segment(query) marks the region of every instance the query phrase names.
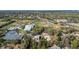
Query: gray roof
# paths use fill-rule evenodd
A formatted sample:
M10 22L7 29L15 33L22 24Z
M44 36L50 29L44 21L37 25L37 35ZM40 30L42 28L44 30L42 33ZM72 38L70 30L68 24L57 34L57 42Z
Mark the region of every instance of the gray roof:
M7 40L12 40L21 39L22 37L18 32L17 34L16 30L10 30L12 31L7 31L9 32L5 33L5 36L3 38Z

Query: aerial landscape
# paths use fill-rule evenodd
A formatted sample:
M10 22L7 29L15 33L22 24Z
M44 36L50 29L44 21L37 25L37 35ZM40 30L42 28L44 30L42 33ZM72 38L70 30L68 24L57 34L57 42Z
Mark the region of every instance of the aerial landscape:
M0 10L0 49L79 49L79 11L77 10Z

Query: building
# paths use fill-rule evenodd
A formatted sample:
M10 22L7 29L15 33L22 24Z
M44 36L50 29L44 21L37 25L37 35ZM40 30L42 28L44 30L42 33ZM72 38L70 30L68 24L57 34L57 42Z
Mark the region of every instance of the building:
M41 35L37 35L32 38L37 42L41 41L40 40Z
M17 24L16 26L8 28L8 30L11 30L22 29L21 26L22 25Z
M36 25L34 24L28 24L27 26L26 24L24 30L28 31L32 31L30 30Z
M50 35L47 33L43 32L42 35L47 41L50 41L51 39Z
M67 22L67 19L57 19L57 22Z
M10 40L17 40L22 39L22 37L21 33L19 33L15 30L10 30L6 32L3 38L3 39Z

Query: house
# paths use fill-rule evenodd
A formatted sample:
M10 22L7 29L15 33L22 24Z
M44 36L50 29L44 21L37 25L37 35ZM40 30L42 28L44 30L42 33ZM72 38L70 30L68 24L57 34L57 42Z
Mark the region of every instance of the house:
M51 39L50 35L47 33L43 32L42 35L47 41L50 41Z
M40 40L41 35L37 35L32 38L37 42L41 41Z
M11 27L7 29L10 30L21 29L21 25L18 24L14 27Z
M12 27L8 28L8 30L14 30L15 28L16 27Z
M79 41L79 32L74 32L71 34L77 38L75 39L78 39Z
M22 20L26 17L23 15L18 15L18 18Z
M3 39L10 40L17 40L22 39L22 34L17 32L16 30L10 30L6 32L3 38Z
M67 19L56 19L56 22L61 23L67 23Z
M31 31L31 29L36 25L34 24L28 24L27 26L26 24L24 30L27 31Z

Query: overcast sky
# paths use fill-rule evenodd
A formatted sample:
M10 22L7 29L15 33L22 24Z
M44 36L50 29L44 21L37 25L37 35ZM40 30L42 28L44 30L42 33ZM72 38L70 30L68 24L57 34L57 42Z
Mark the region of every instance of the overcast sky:
M79 10L79 1L77 0L0 0L0 10Z

